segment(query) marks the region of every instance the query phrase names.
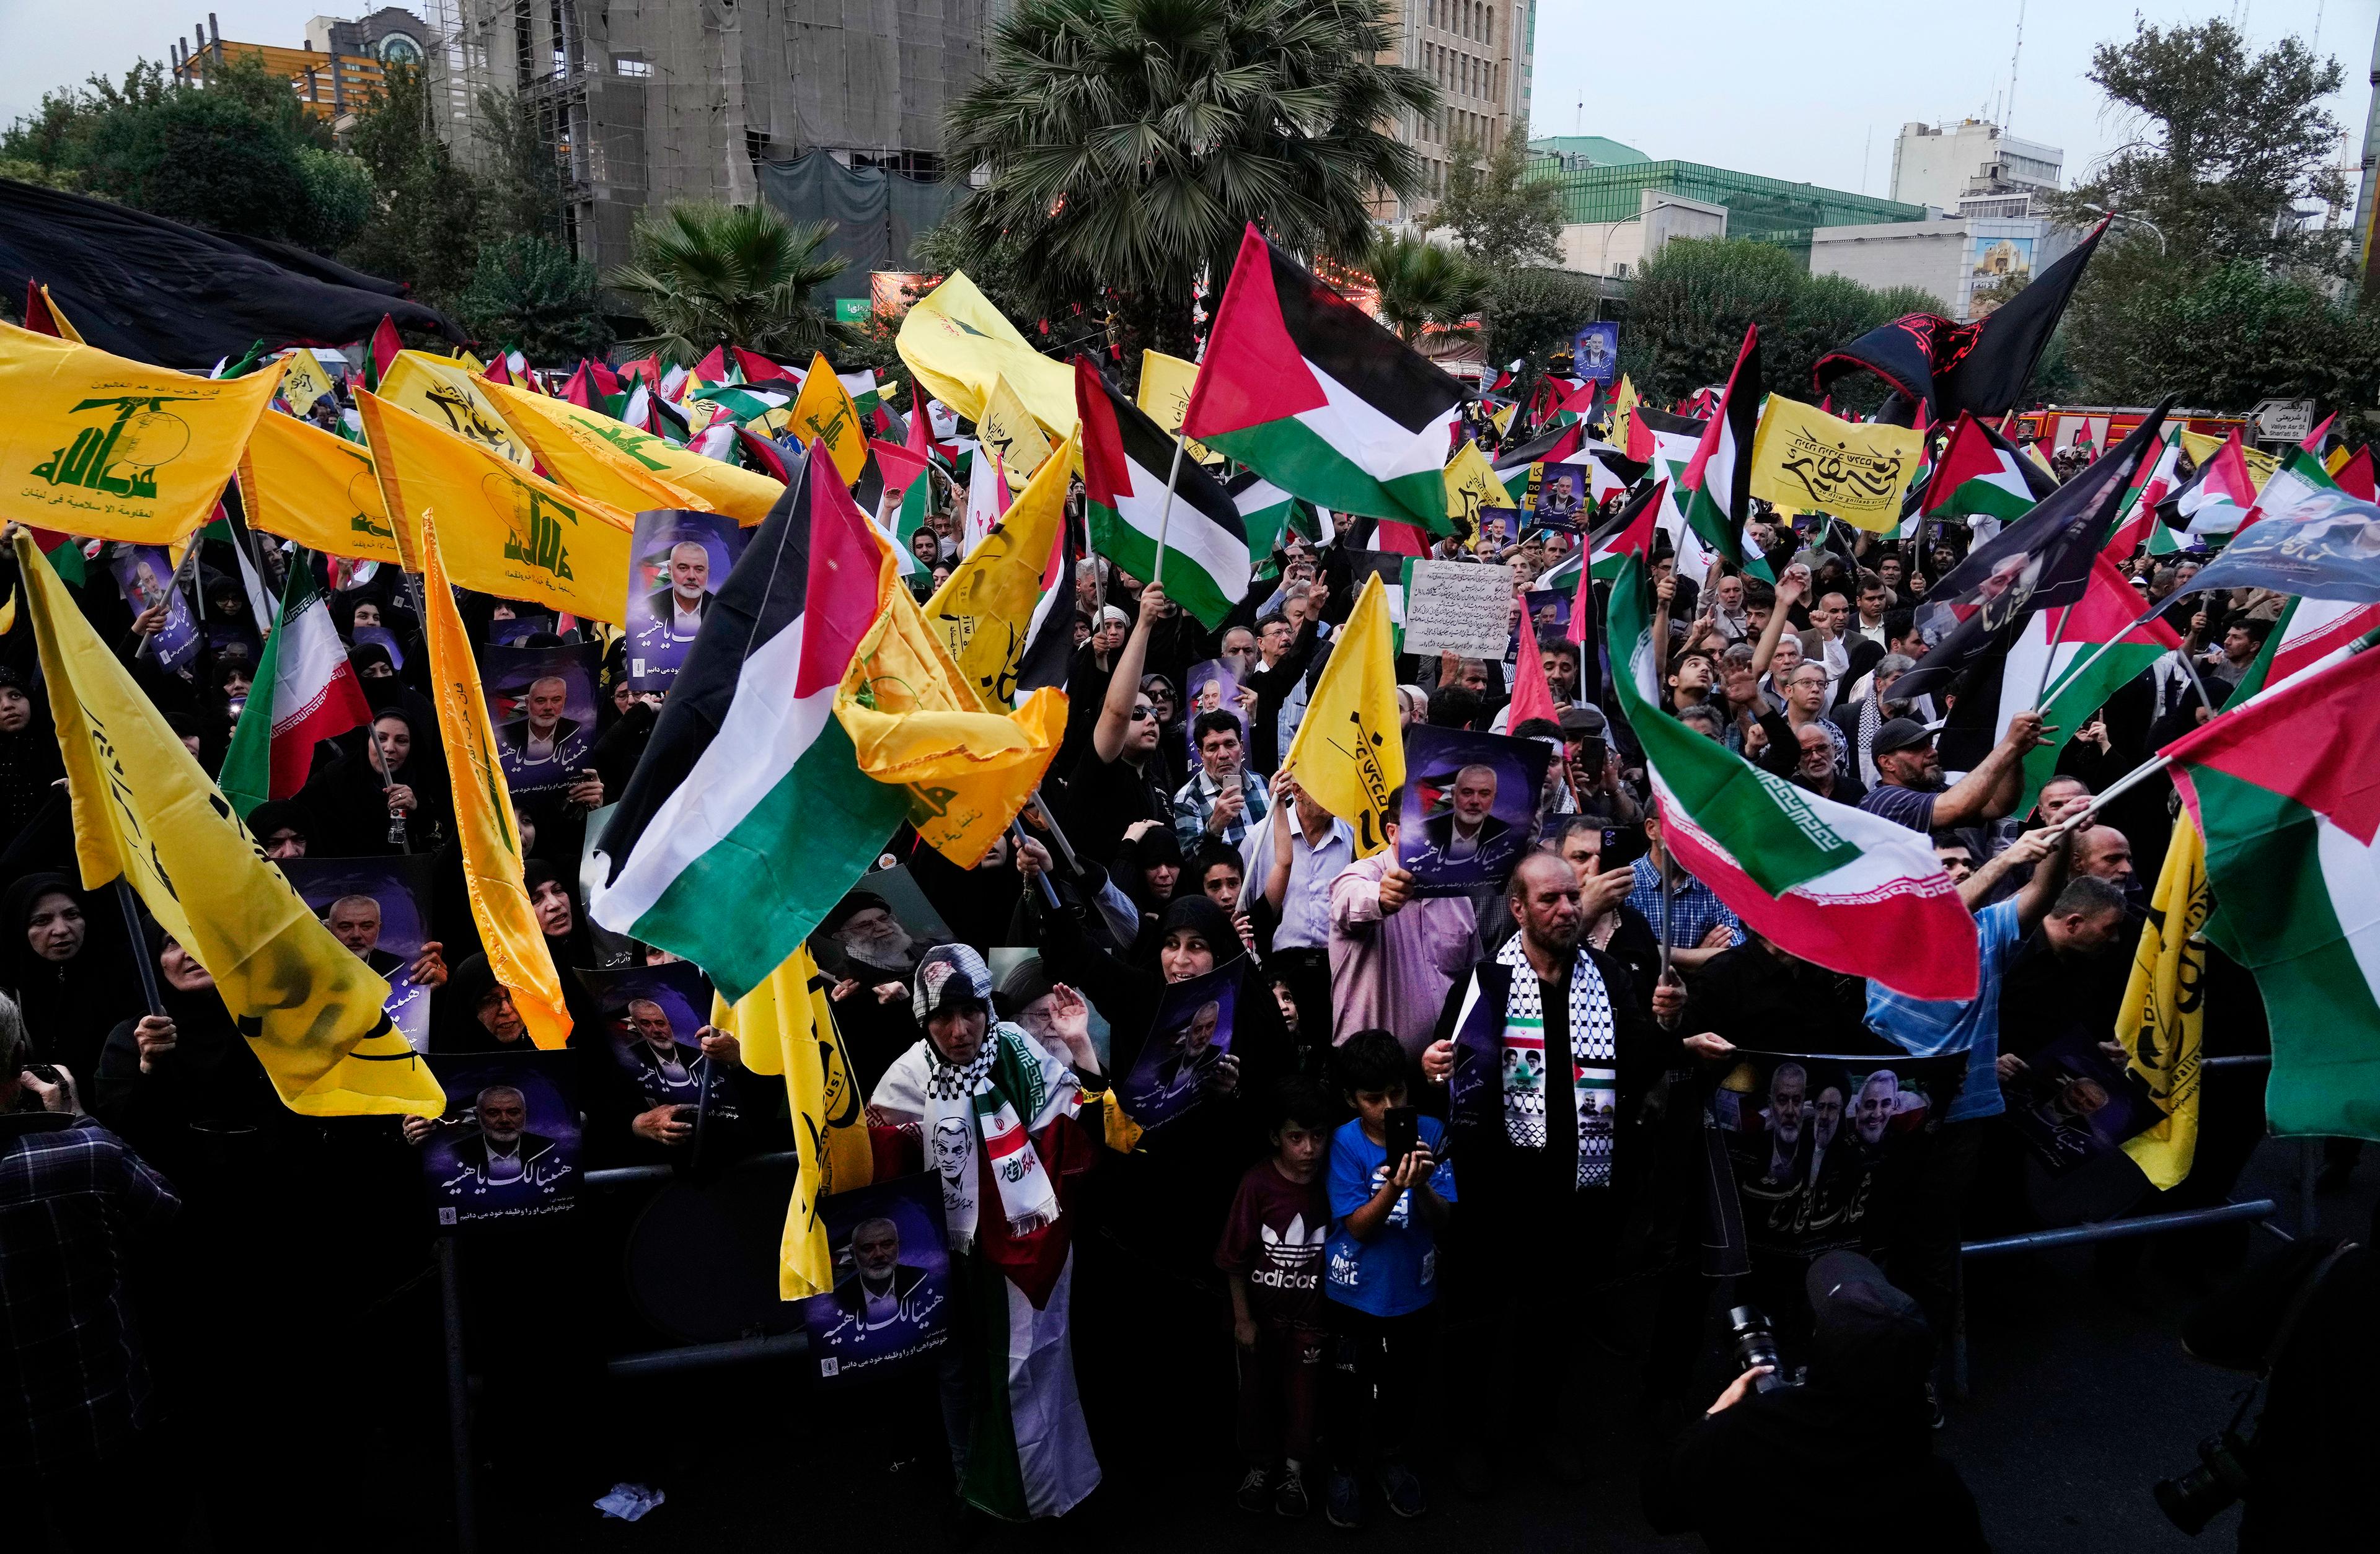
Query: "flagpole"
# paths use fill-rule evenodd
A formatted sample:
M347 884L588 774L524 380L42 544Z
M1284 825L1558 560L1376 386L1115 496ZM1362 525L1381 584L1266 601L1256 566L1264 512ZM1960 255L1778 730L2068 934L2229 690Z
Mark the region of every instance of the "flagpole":
M2066 627L2077 606L2068 606L2060 609L2058 621L2048 644L2039 682L2030 705L2037 710L2052 676L2056 649L2061 643Z
M120 872L114 881L114 888L126 925L138 973L150 1015L164 1017L165 1014L158 983L156 960L146 949L146 938L141 929L137 900L133 891Z
M1164 503L1160 511L1160 518L1156 539L1156 558L1154 574L1148 581L1161 585L1165 540L1170 521L1170 513L1174 501L1176 482L1183 460L1184 446L1184 439L1177 432L1176 444L1169 472Z

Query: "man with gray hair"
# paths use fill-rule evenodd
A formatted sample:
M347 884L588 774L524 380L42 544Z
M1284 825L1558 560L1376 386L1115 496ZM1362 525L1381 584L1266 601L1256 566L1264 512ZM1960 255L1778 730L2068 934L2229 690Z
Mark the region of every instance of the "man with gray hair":
M154 1477L148 1443L150 1381L124 1274L134 1244L180 1208L176 1192L113 1133L81 1111L73 1074L35 1061L16 1003L0 997L0 1372L11 1374L13 1397L0 1399L0 1459L7 1462L29 1547L42 1547L49 1516L75 1548L131 1548L160 1540L159 1495L141 1492Z

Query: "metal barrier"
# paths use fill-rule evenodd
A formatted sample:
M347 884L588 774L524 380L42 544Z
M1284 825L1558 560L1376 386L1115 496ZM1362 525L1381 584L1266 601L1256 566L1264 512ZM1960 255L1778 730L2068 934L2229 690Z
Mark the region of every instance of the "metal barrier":
M2278 1210L2275 1200L2266 1198L2216 1206L2208 1208L2140 1217L2026 1233L1992 1240L1962 1244L1961 1250L1963 1258L1977 1258L2070 1245L2109 1242L2242 1220L2264 1220Z

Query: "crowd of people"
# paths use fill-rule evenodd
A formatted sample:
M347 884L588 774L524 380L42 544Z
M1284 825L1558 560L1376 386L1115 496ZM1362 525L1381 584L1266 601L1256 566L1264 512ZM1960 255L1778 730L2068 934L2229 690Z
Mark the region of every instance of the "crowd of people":
M1288 756L1364 577L1356 547L1289 537L1217 629L1099 557L1079 564L1065 737L1014 837L963 870L902 831L884 844L931 911L862 879L812 940L881 1158L929 1170L941 1126L975 1131L982 1178L945 1196L954 1248L1070 1270L1072 1291L1028 1324L1056 1346L1022 1384L1048 1414L1011 1439L1045 1515L1079 1502L1151 1398L1231 1424L1242 1508L1349 1527L1539 1476L1575 1486L1595 1474L1567 1420L1636 1395L1678 1444L1647 1451L1646 1513L1723 1548L1820 1547L1766 1536L1755 1475L1715 1509L1693 1484L1760 1441L1800 1463L1891 1473L1937 1505L1940 1547L1983 1547L1974 1502L1933 1450L1942 1346L1959 1318L1961 1240L2025 1222L2022 1161L2002 1116L2034 1054L2078 1032L2107 1043L2173 809L2162 782L2134 787L2069 835L2058 824L2221 698L2272 629L2278 599L2184 595L2168 612L2184 644L2079 730L2032 811L2015 812L2042 720L2024 712L1965 771L1945 772L1937 736L1949 699L1892 694L1926 646L1912 612L1964 548L1956 525L1912 542L1757 518L1746 531L1778 581L1722 568L1695 583L1654 556L1664 711L1787 782L1926 834L1978 923L1984 982L1973 1001L1928 1004L1817 966L1759 936L1666 850L1638 745L1609 692L1610 655L1532 618L1527 594L1581 540L1498 516L1438 555L1513 567L1513 657L1402 659L1404 723L1504 734L1549 752L1534 843L1498 885L1436 895L1307 793ZM243 1378L268 1312L282 1353L344 1344L342 1315L369 1311L420 1261L415 1156L427 1119L300 1119L282 1106L194 958L78 873L57 744L28 630L0 639L0 904L9 1004L0 1014L0 1286L22 1409L0 1410L0 1451L72 1503L81 1536L164 1525L200 1503L223 1530L259 1515L235 1475L198 1471L164 1510L107 1488L170 1428L251 1440L272 1413ZM1696 1262L1711 1208L1700 1098L1739 1052L1965 1054L1968 1074L1910 1194L1863 1258L1756 1270L1751 1282L1803 1385L1770 1392L1762 1368L1711 1394L1718 1293ZM332 607L374 718L317 751L305 790L248 817L270 858L423 858L431 936L401 956L379 948L381 904L349 893L322 910L346 948L429 993L431 1052L521 1050L526 1026L477 944L413 594L394 568L338 565ZM709 1161L791 1147L781 1087L743 1067L735 1038L632 1005L627 1063L577 972L675 958L591 925L580 884L591 817L623 793L662 699L630 687L614 638L583 770L516 808L529 897L571 1001L589 1165L686 1162L690 1099L707 1107ZM508 1465L574 1458L539 1419L601 1390L589 1358L633 1320L554 1311L558 1269L597 1284L618 1215L589 1205L578 1227L523 1232L543 1253L490 1256L473 1283L474 1348L491 1372L480 1435ZM145 647L165 620L94 582L75 590L86 614L211 772L253 686L261 640L231 556L206 540L190 588L206 640L194 663L168 672ZM1180 1071L1195 1102L1147 1131L1114 1118L1113 1087L1141 1064L1169 985L1240 968L1227 1051ZM2262 1130L2255 1086L2208 1083L2195 1170L2154 1208L2220 1202ZM2217 956L2205 992L2209 1052L2260 1050L2263 1010L2248 977ZM1500 1000L1502 1062L1485 1109L1451 1105L1464 1011ZM910 1385L940 1392L953 1474L987 1448L976 1375L954 1365ZM1536 654L1559 715L1509 722L1517 655ZM959 560L954 515L938 510L913 543L936 582ZM2172 598L2193 561L2127 563L2145 604ZM177 1295L144 1302L118 1254L139 1242ZM25 1205L65 1197L105 1224L33 1229ZM465 594L474 642L530 607ZM29 1285L19 1245L42 1241L61 1281ZM588 629L546 618L510 639L535 648ZM2189 1244L2192 1258L2240 1257L2220 1231ZM1208 663L1229 667L1227 696L1190 682Z

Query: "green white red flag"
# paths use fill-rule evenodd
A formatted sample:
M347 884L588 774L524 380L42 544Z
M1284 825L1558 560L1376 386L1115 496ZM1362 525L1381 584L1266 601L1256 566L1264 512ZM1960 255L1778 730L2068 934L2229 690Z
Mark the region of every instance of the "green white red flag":
M1643 746L1663 826L1663 843L1679 864L1717 893L1745 923L1791 953L1843 974L1869 977L1912 999L1972 1000L1979 987L1978 934L1973 921L1923 834L1812 793L1761 770L1665 712L1658 702L1664 651L1652 639L1647 557L1642 549L1629 552L1612 589L1609 640L1626 663L1615 677L1621 712Z
M372 715L303 550L292 557L276 628L267 637L248 700L237 722L221 770L218 787L243 817L264 800L292 797L305 785L317 743L366 725Z

